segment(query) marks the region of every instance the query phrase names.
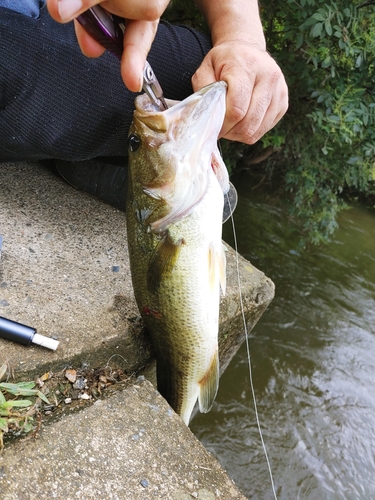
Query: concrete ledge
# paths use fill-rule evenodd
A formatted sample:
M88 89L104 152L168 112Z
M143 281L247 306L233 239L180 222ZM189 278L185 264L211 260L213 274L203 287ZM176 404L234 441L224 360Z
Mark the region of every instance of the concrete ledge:
M126 361L122 368L131 371L136 370L150 359L149 345L133 337L138 312L133 295L128 260L125 219L125 214L71 187L40 164L1 164L0 203L0 232L3 236L3 248L0 264L0 315L36 328L39 333L56 338L61 342L55 353L39 347L26 348L0 339L0 358L10 360L17 376L33 376L46 370L59 370L67 363L79 364L83 362L99 366L115 353L120 353ZM140 335L141 329L139 324L135 331Z
M0 315L36 328L38 333L55 338L61 342L55 353L36 346L28 348L0 339L0 361L9 360L17 378L33 378L47 371L60 371L67 365L78 367L83 363L96 367L105 365L112 355L120 354L123 358L116 357L117 364L126 372L137 372L152 361L152 349L142 327L133 293L128 258L125 219L125 214L71 187L49 170L39 164L18 163L0 165L0 232L3 236L3 247L0 263ZM227 294L221 299L219 344L222 370L226 367L244 339L243 326L238 297L237 271L234 251L227 246ZM272 299L274 294L274 284L261 272L239 256L239 264L246 319L250 331Z
M106 400L99 401L79 413L65 417L60 421L42 430L39 439L18 442L0 456L0 488L2 500L41 500L55 498L67 500L79 499L138 500L161 498L176 500L190 500L194 498L205 500L235 500L245 499L215 459L204 448L148 381L139 382Z
M0 363L8 361L18 380L33 379L47 372L60 372L66 366L80 368L83 364L95 368L104 367L114 354L113 363L124 371L138 373L148 366L147 377L153 380L155 373L152 349L143 328L133 295L127 251L125 214L69 186L52 171L39 164L18 163L0 165L0 233L3 237L3 248L0 263L0 315L36 328L40 334L56 338L61 343L55 353L36 346L28 348L0 339ZM209 500L244 498L219 466L150 384L142 382L42 429L40 440L16 442L7 447L0 459L0 500L63 498L138 500L156 498L183 500L194 498ZM239 301L236 255L228 246L227 259L227 293L221 300L219 342L221 371L225 369L244 339L243 321ZM246 322L250 331L273 298L275 286L267 277L243 258L238 257Z

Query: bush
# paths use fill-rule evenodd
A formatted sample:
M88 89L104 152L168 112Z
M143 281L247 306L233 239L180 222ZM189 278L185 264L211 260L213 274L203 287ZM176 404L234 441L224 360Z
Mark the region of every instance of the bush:
M375 15L371 0L359 6L350 0L342 0L339 5L333 1L311 0L276 0L261 5L261 15L266 35L268 50L278 62L285 75L290 90L290 107L284 119L254 147L237 144L224 144L223 148L226 162L232 169L247 162L249 155L262 156L262 150L275 152L261 166L270 177L277 173L291 202L291 211L300 221L309 240L315 243L325 242L335 229L337 212L345 207L344 198L350 196L370 198L375 195L375 107L374 88L375 72L372 60L375 52ZM202 29L202 19L191 2L184 0L175 0L166 15L173 21L187 22Z
M375 49L375 26L373 6L356 7L350 0L344 0L339 4L317 0L302 0L298 3L289 0L285 2L277 1L261 10L269 49L282 67L290 89L290 107L286 116L276 128L268 133L262 142L266 145L278 145L278 154L273 163L277 162L282 171L286 189L292 196L294 214L299 217L310 240L316 243L326 240L336 227L336 213L345 206L344 195L363 195L371 197L375 192L375 130L374 66L371 59Z

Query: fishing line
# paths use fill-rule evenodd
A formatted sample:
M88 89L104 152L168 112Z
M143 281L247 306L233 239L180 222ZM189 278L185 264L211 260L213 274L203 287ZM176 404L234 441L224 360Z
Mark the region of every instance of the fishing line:
M230 217L232 225L234 240L234 247L236 255L236 266L239 296L241 313L243 321L244 327L246 345L248 362L249 376L250 384L254 407L256 420L258 431L263 449L266 460L270 478L274 499L277 500L276 491L271 467L261 428L253 381L252 369L252 365L250 353L249 337L247 327L244 309L239 268L238 247L234 221L233 212ZM227 200L230 206L229 198L227 195Z

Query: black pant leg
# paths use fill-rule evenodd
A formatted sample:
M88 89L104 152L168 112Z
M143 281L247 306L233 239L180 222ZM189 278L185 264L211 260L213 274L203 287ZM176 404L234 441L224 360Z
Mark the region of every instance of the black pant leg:
M75 36L73 24L62 25L53 21L45 8L41 10L40 17L36 19L0 7L0 162L54 158L77 161L103 156L126 156L126 140L133 113L135 95L126 89L121 79L119 63L115 57L107 53L97 59L86 58L80 51ZM182 99L192 92L190 79L210 47L210 38L185 27L174 27L166 23L161 23L149 57L150 62L168 98Z

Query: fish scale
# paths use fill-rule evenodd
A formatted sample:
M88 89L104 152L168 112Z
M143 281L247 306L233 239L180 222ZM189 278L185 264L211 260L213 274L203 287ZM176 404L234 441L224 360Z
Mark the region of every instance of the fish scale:
M156 353L158 390L188 426L192 411L198 399L201 412L209 411L215 398L219 382L218 335L220 284L225 288L225 256L221 239L222 217L225 191L229 189L228 175L217 149L217 139L225 113L226 83L216 82L179 103L168 102L169 107L166 111L156 112L148 106L147 96L139 96L129 137L129 182L126 212L130 265L135 296L140 312ZM211 168L214 157L215 169Z

